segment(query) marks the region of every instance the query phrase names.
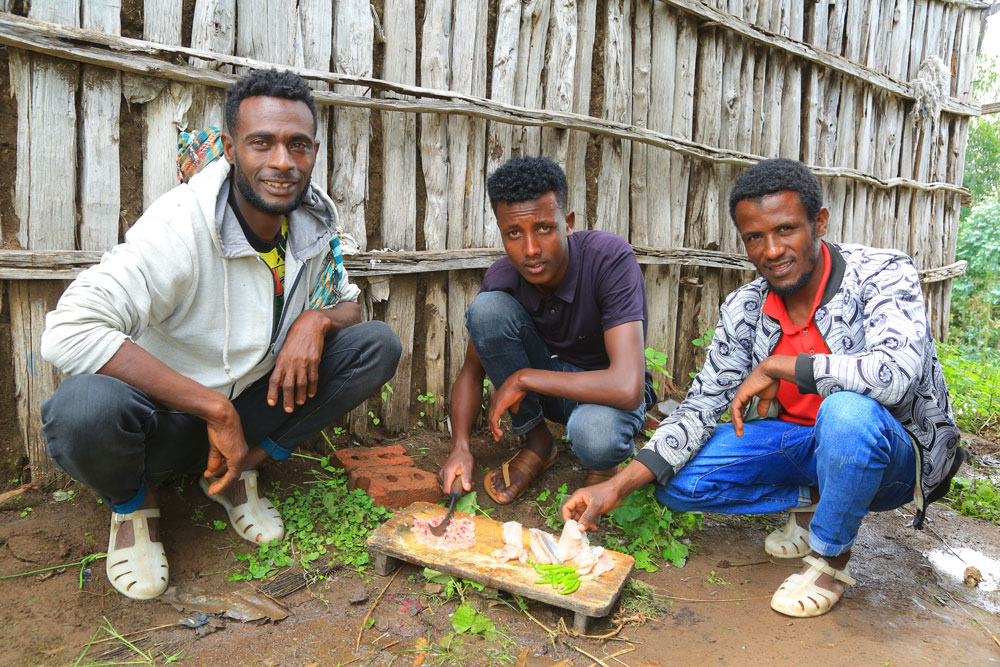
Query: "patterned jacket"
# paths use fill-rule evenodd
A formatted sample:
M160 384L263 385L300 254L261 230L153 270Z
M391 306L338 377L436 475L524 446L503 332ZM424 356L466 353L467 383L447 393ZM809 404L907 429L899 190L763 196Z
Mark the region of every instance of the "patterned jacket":
M860 246L827 244L831 257L831 272L814 320L831 354L800 354L796 361L796 383L800 392L826 396L844 389L868 396L885 406L911 436L918 454L915 527L922 523L924 506L947 493L951 480L961 463L959 433L952 414L948 394L928 324L917 270L909 257L897 251ZM745 377L774 350L781 337L780 323L760 310L770 291L765 278L759 278L731 293L721 308L719 320L701 372L696 377L682 404L662 422L637 458L656 475L658 484L665 485L707 442Z

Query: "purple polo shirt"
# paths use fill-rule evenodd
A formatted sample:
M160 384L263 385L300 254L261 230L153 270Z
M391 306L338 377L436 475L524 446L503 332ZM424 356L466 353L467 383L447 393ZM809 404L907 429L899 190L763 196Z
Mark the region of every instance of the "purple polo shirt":
M552 294L544 294L520 275L506 256L498 260L485 272L480 292L503 291L512 295L526 310L551 353L583 370L599 370L608 368L610 364L604 342L604 331L627 322L641 321L644 339L647 331L648 313L643 276L631 246L616 234L594 230L574 231L568 238L569 252L569 265L562 281Z

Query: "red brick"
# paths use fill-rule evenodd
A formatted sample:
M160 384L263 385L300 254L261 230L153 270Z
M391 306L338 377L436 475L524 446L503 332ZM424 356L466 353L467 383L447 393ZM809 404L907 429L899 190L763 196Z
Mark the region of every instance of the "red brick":
M391 445L382 447L366 448L353 448L337 450L334 454L339 466L349 475L355 470L362 468L378 466L415 466L414 462L411 457L407 456L403 447L398 445Z
M386 466L357 468L350 474L349 489L361 488L378 504L393 508L405 506L417 501L436 502L441 501L442 493L435 474L414 467L404 466Z

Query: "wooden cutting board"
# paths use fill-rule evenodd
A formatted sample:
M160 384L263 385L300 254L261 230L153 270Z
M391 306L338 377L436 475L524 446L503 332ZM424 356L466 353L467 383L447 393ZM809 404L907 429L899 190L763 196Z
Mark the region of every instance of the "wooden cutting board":
M416 502L402 510L375 531L368 539L368 546L373 555L377 574L390 574L398 565L400 560L426 567L568 610L576 613L575 626L578 632L586 632L589 619L606 616L611 610L634 567L634 557L613 551L606 551L615 561L615 568L596 577L584 577L578 590L569 595L560 595L550 584L535 584L538 575L529 564L516 561L500 563L490 554L503 546L502 523L485 517L456 512L455 517L471 518L475 525L476 544L468 550L444 551L432 550L416 541L412 531L413 518L430 519L445 514L446 507L425 502ZM528 529L523 529L523 543L530 555Z

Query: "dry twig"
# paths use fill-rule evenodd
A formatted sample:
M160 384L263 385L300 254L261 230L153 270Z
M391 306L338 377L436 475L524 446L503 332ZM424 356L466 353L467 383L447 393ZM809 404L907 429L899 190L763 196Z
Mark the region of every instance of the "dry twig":
M602 667L610 667L604 661L576 646L569 643L569 646L583 655L587 657Z
M361 639L367 622L371 614L384 594L396 577L401 569L399 566L375 600L366 614L360 626L357 638L355 651L357 652L360 648Z

